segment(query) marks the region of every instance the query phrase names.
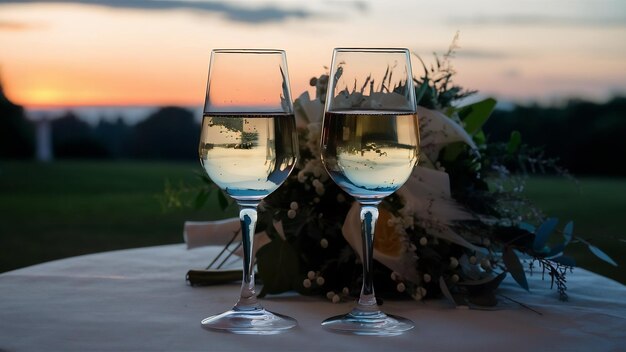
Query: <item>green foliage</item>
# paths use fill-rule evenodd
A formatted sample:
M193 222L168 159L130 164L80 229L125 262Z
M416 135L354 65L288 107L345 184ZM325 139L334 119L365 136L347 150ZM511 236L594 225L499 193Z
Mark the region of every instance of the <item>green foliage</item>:
M464 106L458 110L458 114L464 125L465 129L471 136L481 132L482 127L486 122L488 120L496 105L496 100L492 98L487 98L487 99L471 104Z
M451 106L453 102L472 95L477 91L466 90L459 86L454 84L453 79L456 72L451 64L451 60L454 56L455 52L458 48L458 34L457 32L447 52L440 56L434 52L435 64L428 66L419 55L415 55L423 68L423 76L413 79L417 87L416 92L416 100L419 105L432 109L443 109Z
M434 217L435 212L403 214L404 200L395 195L386 198L380 207L393 215L389 223L402 223L402 234L413 254L420 258L416 263L417 278L400 278L387 267L376 263L374 272L378 295L393 296L398 294L396 287L404 287L412 297L419 299L444 295L456 304L475 306L492 306L497 303L496 290L508 272L523 289L529 289L520 256L530 259L530 270L536 262L548 273L562 300L567 299L565 275L576 262L564 252L573 239L573 222L564 226L562 239L556 240L552 235L557 232L557 218L544 218L542 213L522 196L523 183L510 175L512 171L552 168L558 170L554 160L544 158L541 149L534 149L522 144L520 131L509 132L507 143L491 143L483 129L488 123L496 105L495 99L487 99L461 107L453 105L457 100L472 94L453 84L454 71L449 62L457 46L454 42L442 60L435 56L436 64L428 68L421 59L425 74L416 81L416 98L421 106L446 112L451 124L461 124L474 142L447 144L436 157L429 155L436 169L445 170L449 177L452 199L448 205L472 213L473 219L464 221L447 221ZM307 144L308 135L305 131L301 135L301 162L284 184L264 202L259 219L260 227L269 230L276 224L282 224L284 239L274 234L268 252L258 256L259 271L267 286L261 294L295 290L307 294L324 294L328 292L358 292L361 265L355 262L356 254L343 238L342 227L352 200L333 183L323 169L319 158ZM308 273L316 278L323 277L323 284L301 283ZM595 246L587 245L590 250L604 260L612 260ZM469 138L463 134L453 137L461 140ZM432 205L437 198L427 200Z
M528 283L525 275L523 267L517 255L511 247L507 246L503 252L503 260L509 273L510 272L515 281L523 288L528 291L529 289Z
M518 151L521 143L521 134L517 131L512 131L511 134L509 141L506 148L507 153L511 155Z

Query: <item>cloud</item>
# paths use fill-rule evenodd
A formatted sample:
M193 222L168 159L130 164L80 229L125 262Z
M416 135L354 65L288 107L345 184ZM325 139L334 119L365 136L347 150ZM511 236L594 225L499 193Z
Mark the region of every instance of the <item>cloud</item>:
M5 20L0 19L0 31L23 31L42 28L43 26L44 25L30 23Z
M518 78L522 76L522 72L520 69L516 68L508 68L501 72L500 71L501 76L502 76L509 79Z
M496 26L538 26L581 26L604 27L622 27L626 26L626 16L616 17L565 17L533 14L523 15L508 14L510 15L491 16L455 17L448 18L448 22L452 24L459 25Z
M290 9L279 7L272 5L265 5L257 7L244 6L244 4L226 1L205 1L183 0L128 0L126 1L116 0L6 0L0 0L0 4L15 3L21 4L28 3L38 3L79 4L99 6L113 8L147 10L189 10L220 14L230 21L255 24L263 23L282 22L292 18L308 18L314 16L313 12L303 9Z
M467 49L461 48L460 50L456 51L454 55L459 58L476 59L503 59L508 57L509 55L503 52L479 49Z

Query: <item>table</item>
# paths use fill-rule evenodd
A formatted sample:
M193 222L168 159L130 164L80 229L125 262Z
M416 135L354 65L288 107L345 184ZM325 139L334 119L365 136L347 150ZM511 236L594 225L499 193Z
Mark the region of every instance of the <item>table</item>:
M416 322L416 328L403 335L385 338L335 334L321 329L320 322L325 318L348 311L352 303L333 304L321 297L307 297L290 294L268 297L261 300L266 308L291 315L298 320L300 326L283 334L267 336L234 335L206 330L200 327L201 319L229 308L237 297L239 285L235 284L200 288L187 286L183 277L189 268L202 268L216 251L217 247L205 247L187 251L182 244L99 253L55 261L0 274L0 351L91 351L249 351L312 350L321 351L376 350L481 351L626 350L626 286L581 269L575 269L568 279L570 302L559 302L556 291L549 288L550 283L536 274L529 278L531 293L523 292L509 277L502 285L501 293L530 305L544 314L540 315L509 302L494 311L455 309L444 300L431 300L426 302L402 301L386 301L384 307L387 312L406 316Z

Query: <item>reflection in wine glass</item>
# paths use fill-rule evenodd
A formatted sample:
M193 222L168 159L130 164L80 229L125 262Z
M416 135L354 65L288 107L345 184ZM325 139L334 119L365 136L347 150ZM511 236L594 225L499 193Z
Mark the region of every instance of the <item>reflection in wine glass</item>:
M221 49L212 51L199 147L200 161L211 180L236 201L240 209L244 266L240 298L232 310L204 319L201 324L207 328L241 334L274 334L296 326L296 321L289 317L267 311L257 301L254 283L254 260L252 251L257 215L257 207L261 200L275 190L284 182L295 165L298 155L297 135L290 93L285 54L283 50L269 50L253 49L245 50Z
M372 274L373 246L374 231L378 215L377 207L383 198L391 194L404 184L410 175L419 155L419 135L409 53L407 49L345 49L339 48L334 50L330 75L331 79L327 94L321 139L322 161L333 180L360 203L363 241L362 259L363 265L363 285L357 306L350 313L326 319L322 324L327 329L354 334L383 336L396 335L413 328L413 323L407 319L382 313L376 302Z

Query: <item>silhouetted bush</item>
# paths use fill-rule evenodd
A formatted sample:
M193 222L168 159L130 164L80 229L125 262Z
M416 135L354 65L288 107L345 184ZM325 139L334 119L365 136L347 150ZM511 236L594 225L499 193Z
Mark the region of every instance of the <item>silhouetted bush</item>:
M197 151L200 126L194 121L193 114L188 110L177 107L165 107L152 114L145 120L135 126L129 136L128 145L130 156L143 159L183 159L192 160L197 158Z
M93 132L96 139L104 148L106 151L108 156L114 158L121 158L126 156L125 147L129 136L132 131L131 127L124 123L123 119L120 117L113 122L110 122L102 119L95 128Z
M90 126L85 122L79 119L77 116L70 112L64 116L51 122L53 151L55 158L104 158L109 156L103 145L96 139Z
M34 126L25 116L23 107L12 103L4 94L2 86L0 81L0 158L33 158L35 148L34 137Z

